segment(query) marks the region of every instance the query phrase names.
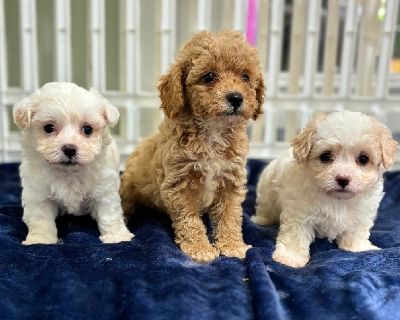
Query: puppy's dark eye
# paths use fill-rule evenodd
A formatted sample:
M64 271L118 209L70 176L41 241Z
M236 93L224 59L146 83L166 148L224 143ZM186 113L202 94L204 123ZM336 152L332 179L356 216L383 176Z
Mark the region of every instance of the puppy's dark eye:
M248 82L250 79L248 74L244 73L241 78L243 81Z
M83 129L82 127L83 132L86 136L90 136L93 132L93 128L90 126L86 126L88 125L84 126L83 125Z
M210 83L214 82L216 79L217 78L215 73L213 72L209 72L204 75L203 75L202 79L203 83L209 84Z
M358 164L359 164L363 166L364 166L369 163L369 158L368 156L364 154L360 154L356 160Z
M322 163L328 163L333 162L334 159L332 153L329 151L322 153L319 157L319 158Z
M52 124L46 124L43 128L43 129L46 133L50 133L54 132L54 125Z

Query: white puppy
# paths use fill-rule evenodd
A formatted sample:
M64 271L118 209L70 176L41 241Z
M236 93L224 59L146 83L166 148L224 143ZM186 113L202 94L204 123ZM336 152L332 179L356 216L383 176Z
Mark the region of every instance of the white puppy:
M23 189L22 194L22 203L24 208L23 219L28 226L29 232L24 244L47 244L56 243L58 239L55 221L58 214L70 213L76 215L90 214L98 223L101 241L109 243L130 240L133 236L125 226L118 191L120 182L119 173L119 155L115 143L110 134L108 127L117 124L119 117L119 111L98 93L86 90L71 83L48 83L13 107L14 122L22 129L22 160L20 171Z
M357 112L344 111L332 113L321 118L312 120L293 141L292 148L285 155L275 160L263 171L258 184L256 215L251 218L256 223L266 225L280 223L280 227L275 250L272 258L276 261L294 267L303 267L309 261L309 246L316 236L326 237L330 240L337 239L339 248L353 252L377 249L369 240L370 229L373 225L379 204L383 196L383 173L391 167L396 157L397 144L393 139L389 130L375 119Z

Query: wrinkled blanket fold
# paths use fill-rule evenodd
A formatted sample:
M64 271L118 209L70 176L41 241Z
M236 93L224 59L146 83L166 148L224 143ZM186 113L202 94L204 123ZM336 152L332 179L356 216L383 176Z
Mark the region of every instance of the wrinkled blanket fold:
M271 258L278 227L260 227L251 222L248 217L254 213L256 182L266 162L255 160L248 160L248 196L243 206L244 212L243 228L245 241L254 247L248 251L246 260L222 257L209 264L200 264L193 262L182 253L174 243L170 220L164 215L143 207L129 222L129 229L135 233L133 241L116 244L103 244L99 242L97 224L89 217L64 216L57 219L60 242L56 245L44 245L22 246L21 241L26 237L27 229L21 219L20 186L17 164L0 164L0 319L9 319L221 319L400 319L400 172L388 173L385 178L385 194L376 223L371 233L371 241L384 249L374 252L352 253L339 250L336 245L325 240L317 240L311 247L311 259L307 266L297 270L275 263Z

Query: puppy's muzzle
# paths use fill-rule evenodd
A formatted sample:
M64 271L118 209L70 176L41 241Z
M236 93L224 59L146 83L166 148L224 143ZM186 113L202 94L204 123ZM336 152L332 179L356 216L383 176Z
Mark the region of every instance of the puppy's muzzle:
M347 177L341 176L337 176L335 179L337 184L343 189L344 189L349 185L350 181L351 180Z
M74 157L76 154L76 146L71 144L66 144L68 145L64 145L61 150L63 151L64 155L70 158Z
M74 165L77 163L76 160L77 148L75 145L71 144L65 144L61 149L67 159L66 160L62 160L61 163L67 165Z
M232 114L238 114L239 111L242 106L243 102L243 97L241 93L236 91L234 92L232 92L226 95L226 99L231 107L232 107Z

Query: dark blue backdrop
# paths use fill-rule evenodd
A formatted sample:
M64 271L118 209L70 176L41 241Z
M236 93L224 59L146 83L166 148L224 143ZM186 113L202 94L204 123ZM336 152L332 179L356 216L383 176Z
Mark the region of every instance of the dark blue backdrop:
M21 219L20 192L17 164L0 165L0 319L115 319L119 318L136 319L296 319L400 319L400 172L391 173L386 176L386 194L375 226L371 235L372 242L385 249L380 251L355 254L338 250L336 245L324 240L317 240L311 247L311 262L304 268L296 270L273 262L271 256L277 231L277 227L259 227L247 219L254 211L255 187L258 176L266 163L250 159L248 167L249 171L248 197L244 205L244 236L246 241L255 247L248 252L246 261L223 257L204 265L192 262L174 245L170 220L165 216L142 207L129 226L135 234L134 241L111 245L100 244L97 227L89 217L62 217L57 220L60 242L56 245L21 246L21 241L25 238L27 230Z

